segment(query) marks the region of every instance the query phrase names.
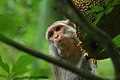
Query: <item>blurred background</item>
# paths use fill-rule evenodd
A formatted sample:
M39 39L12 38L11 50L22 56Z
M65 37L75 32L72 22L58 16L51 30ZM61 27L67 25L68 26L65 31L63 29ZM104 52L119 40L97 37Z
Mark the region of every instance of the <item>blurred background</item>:
M2 33L11 39L25 46L30 48L41 52L45 54L46 55L50 55L48 49L48 44L45 39L45 32L47 28L48 27L54 22L58 20L62 20L61 15L54 11L53 7L55 3L55 0L0 0L0 32ZM44 80L52 80L51 70L50 65L51 64L47 62L40 59L38 59L26 54L23 52L16 49L1 42L0 43L0 80ZM114 76L114 72L111 60L109 59L105 59L107 60L102 60L98 61L97 74L104 77L113 78Z

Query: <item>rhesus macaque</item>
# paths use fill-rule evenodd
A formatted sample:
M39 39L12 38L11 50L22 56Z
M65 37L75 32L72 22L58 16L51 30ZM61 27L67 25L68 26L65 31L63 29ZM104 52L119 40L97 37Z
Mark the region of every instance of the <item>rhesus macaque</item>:
M46 34L46 38L49 43L50 47L50 52L52 56L56 58L61 60L61 61L69 63L76 66L77 67L81 69L81 68L94 74L95 73L95 69L93 64L91 60L92 59L86 59L84 55L85 51L79 48L77 45L80 41L75 35L76 31L75 26L75 24L68 20L61 20L63 21L58 21L54 23L47 29ZM53 64L52 67L54 80L85 80L84 78L80 77L74 73L71 72L65 69Z

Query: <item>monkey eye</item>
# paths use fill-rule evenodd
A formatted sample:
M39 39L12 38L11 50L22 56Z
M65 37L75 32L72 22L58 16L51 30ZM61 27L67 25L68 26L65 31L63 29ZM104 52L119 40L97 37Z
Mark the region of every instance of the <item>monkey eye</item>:
M60 31L62 26L58 26L57 28L56 26L56 31Z
M50 33L49 31L49 37L52 37L54 33L53 32L52 30Z

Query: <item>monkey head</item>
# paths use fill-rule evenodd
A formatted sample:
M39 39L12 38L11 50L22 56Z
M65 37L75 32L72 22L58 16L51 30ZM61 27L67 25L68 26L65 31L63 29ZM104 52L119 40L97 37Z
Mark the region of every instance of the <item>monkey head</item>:
M56 49L57 53L58 54L62 57L68 57L72 55L74 55L74 51L76 51L77 43L80 41L75 37L76 29L73 27L76 27L74 23L69 20L61 20L63 21L58 21L54 23L47 29L46 34L46 38L49 43L50 43L50 47L54 47Z

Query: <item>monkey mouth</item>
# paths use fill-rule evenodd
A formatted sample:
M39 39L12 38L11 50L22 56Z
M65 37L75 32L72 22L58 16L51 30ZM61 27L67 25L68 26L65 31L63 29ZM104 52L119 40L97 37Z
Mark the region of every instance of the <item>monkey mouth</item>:
M68 45L67 41L69 40L66 38L62 38L60 39L56 42L55 41L56 45L55 43L56 48L60 49L61 50L66 49Z
M74 42L72 38L67 37L63 37L65 38L62 38L58 41L57 46L62 49L67 49L73 46L74 46Z
M58 42L58 44L63 42L64 40L65 39L60 39Z
M68 39L65 38L61 38L58 42L58 44L66 44L66 40Z
M63 38L58 41L57 48L58 54L62 57L69 57L70 55L71 53L72 55L75 45L73 38L69 37L65 37Z
M58 44L64 41L64 38L61 38L57 40L56 43Z
M61 50L64 46L64 40L62 39L60 39L57 44L58 48L61 48Z

